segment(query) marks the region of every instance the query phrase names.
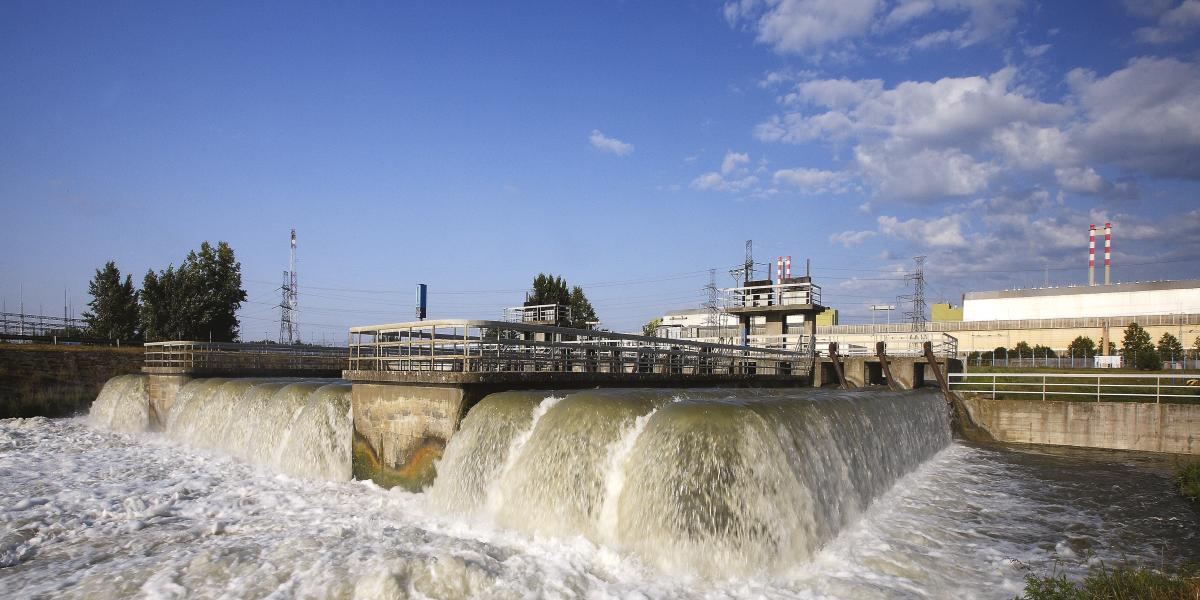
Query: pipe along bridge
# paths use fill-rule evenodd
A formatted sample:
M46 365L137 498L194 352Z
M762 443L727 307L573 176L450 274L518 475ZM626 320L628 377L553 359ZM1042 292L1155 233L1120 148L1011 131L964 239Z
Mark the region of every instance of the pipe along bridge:
M265 344L226 344L180 341L147 343L143 372L147 373L152 424L162 428L180 387L194 377L339 377L351 382L355 478L418 489L433 480L433 466L469 409L488 394L510 390L544 390L607 387L792 387L834 385L847 389L885 384L893 390L924 386L927 375L961 371L961 363L953 358L954 346L941 333L896 335L894 352L886 340L877 340L871 354L864 353L862 343L847 343L839 354L839 341L814 342L813 337L789 335L788 345L750 338L750 346L634 335L527 323L480 320L428 320L350 328L347 348Z

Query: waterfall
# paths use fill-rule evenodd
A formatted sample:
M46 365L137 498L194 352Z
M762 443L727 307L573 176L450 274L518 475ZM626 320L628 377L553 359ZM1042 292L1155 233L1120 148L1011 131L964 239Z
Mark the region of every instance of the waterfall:
M668 572L718 576L781 571L801 563L863 513L872 500L951 441L944 401L935 393L792 389L703 391L591 390L572 393L561 399L525 392L492 395L473 408L448 446L427 499L440 510L490 519L499 525L541 535L581 536L635 556Z
M141 432L149 429L150 421L147 381L147 376L134 374L114 377L107 381L90 409L88 419L92 423L103 428L121 432Z
M351 478L351 457L350 384L318 381L232 379L203 379L190 381L180 389L167 421L166 432L169 437L192 446L222 451L244 460L290 475L330 480L347 480Z

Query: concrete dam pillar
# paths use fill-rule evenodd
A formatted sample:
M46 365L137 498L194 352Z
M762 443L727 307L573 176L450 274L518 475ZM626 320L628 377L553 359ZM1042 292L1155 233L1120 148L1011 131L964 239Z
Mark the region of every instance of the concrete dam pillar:
M189 375L183 374L147 374L147 380L148 395L150 418L150 426L152 430L162 430L166 428L166 422L179 390L193 378Z
M370 479L385 487L399 486L412 490L418 490L431 483L435 475L434 464L440 457L468 407L483 396L461 386L428 386L393 383L370 383L354 382L351 395L354 434L353 447L353 476L357 479Z

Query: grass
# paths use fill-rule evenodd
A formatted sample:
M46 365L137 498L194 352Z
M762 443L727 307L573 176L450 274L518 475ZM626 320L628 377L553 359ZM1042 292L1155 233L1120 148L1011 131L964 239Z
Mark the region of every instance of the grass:
M1092 568L1082 581L1072 581L1056 567L1049 575L1030 573L1025 576L1025 591L1015 600L1200 600L1200 569L1193 565L1185 566L1173 571L1164 571L1142 566L1120 566L1111 568L1101 565Z
M1175 481L1179 495L1194 502L1200 503L1200 460L1183 466L1178 469L1175 476Z

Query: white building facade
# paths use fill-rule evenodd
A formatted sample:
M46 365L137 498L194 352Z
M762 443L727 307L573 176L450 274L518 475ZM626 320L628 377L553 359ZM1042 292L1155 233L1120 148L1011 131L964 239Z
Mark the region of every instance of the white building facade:
M1099 317L1126 317L1148 315L1200 314L1200 279L1156 282L985 292L971 292L964 295L963 318L964 322Z

